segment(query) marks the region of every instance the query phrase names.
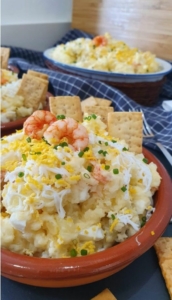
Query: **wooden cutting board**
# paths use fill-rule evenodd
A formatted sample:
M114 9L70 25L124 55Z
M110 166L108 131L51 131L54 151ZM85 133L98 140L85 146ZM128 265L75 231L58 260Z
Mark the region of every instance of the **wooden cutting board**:
M145 51L148 50L156 54L157 57L165 59L172 60L172 0L73 0L72 28L80 29L92 34L103 34L108 31L114 38L122 40L133 47L137 47Z

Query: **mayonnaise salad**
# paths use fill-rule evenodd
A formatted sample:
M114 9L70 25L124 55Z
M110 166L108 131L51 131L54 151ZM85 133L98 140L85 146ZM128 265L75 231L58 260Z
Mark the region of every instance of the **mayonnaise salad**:
M97 36L93 39L89 38L78 38L74 40L70 41L65 44L61 44L56 46L51 53L51 57L55 60L61 63L68 64L77 67L108 72L122 73L137 74L141 74L158 72L161 68L159 64L156 59L155 55L149 51L142 51L137 48L132 48L123 41L117 40L113 38L107 33L101 36Z
M63 138L58 145L52 145L43 138L39 140L28 137L22 130L1 139L1 149L2 153L1 166L4 179L2 190L1 235L1 244L3 248L22 254L46 258L61 258L88 255L105 249L123 241L137 232L146 222L154 211L152 196L160 184L161 179L155 164L147 161L143 154L135 154L127 150L128 146L124 140L119 140L114 137L109 136L105 125L98 116L85 117L82 124L87 130L89 138L88 146L82 150L76 150L69 142L67 138Z

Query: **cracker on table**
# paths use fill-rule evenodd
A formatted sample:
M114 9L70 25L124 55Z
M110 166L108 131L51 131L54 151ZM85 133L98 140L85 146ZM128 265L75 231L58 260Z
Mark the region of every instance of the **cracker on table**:
M70 117L76 120L77 121L81 121L83 120L81 106L81 102L79 97L77 96L57 96L55 97L50 97L49 100L50 110L55 116L60 115L65 115L66 117Z
M104 289L103 291L93 298L90 300L117 300L116 298L111 292L108 288Z
M38 72L33 70L29 70L28 69L27 74L38 77L43 79L48 80L48 75L44 73Z
M89 115L94 114L100 116L102 121L106 124L107 124L107 121L108 113L114 111L113 107L105 106L85 106L83 110L84 113L88 113Z
M112 102L112 101L102 98L98 98L91 96L87 98L81 102L82 111L83 109L84 111L84 107L87 106L110 106Z
M108 129L109 135L110 135L115 138L124 139L128 145L129 147L129 151L137 153L142 153L142 128L143 124L142 117L142 113L140 112L111 112L109 113L108 114Z
M161 237L155 242L154 246L158 259L159 263L166 285L167 288L171 299L172 299L172 237Z
M32 107L34 111L35 110L39 108L40 103L44 103L45 101L46 93L48 89L48 81L34 76L28 74L24 74L22 78L20 87L17 93L19 95L23 96L24 98L24 105L29 108Z
M1 66L2 69L7 69L8 67L8 62L10 54L10 48L2 47L0 47L1 64Z

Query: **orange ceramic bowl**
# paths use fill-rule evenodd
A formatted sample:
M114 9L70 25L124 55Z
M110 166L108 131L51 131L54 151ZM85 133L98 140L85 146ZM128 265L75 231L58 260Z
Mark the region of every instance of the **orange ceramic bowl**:
M3 276L18 282L36 286L49 287L67 287L81 285L93 282L109 276L124 268L154 245L155 241L162 235L170 220L172 208L171 193L172 188L171 180L166 170L162 165L148 150L144 149L144 155L147 157L149 161L153 161L158 166L158 170L162 178L161 184L154 198L156 210L148 222L136 234L125 241L108 249L101 252L84 257L52 259L31 257L18 254L3 249L1 250L2 264L1 264Z
M1 129L1 136L9 135L10 134L15 133L15 131L23 128L23 124L26 120L29 117L24 117L26 118L17 119L17 120L5 123L1 123L0 127ZM44 110L49 110L49 97L53 96L52 95L51 93L47 92L46 101L46 107L45 105Z

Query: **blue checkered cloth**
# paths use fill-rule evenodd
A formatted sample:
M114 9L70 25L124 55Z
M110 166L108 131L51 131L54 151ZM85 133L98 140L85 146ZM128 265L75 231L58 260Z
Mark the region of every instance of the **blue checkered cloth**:
M17 66L20 70L20 76L29 69L31 69L48 74L50 84L48 90L56 96L69 95L78 95L83 100L88 97L93 96L112 100L115 111L125 111L142 109L149 124L153 131L156 135L158 140L170 151L172 152L172 112L168 112L164 111L161 104L163 100L172 99L172 71L167 77L167 79L161 91L159 101L153 107L147 107L140 105L128 97L122 92L99 81L93 80L82 79L79 77L63 74L56 71L52 71L47 68L44 62L43 54L42 52L34 51L6 45L6 46L11 48L10 61L9 59L10 64ZM71 40L73 40L79 37L91 37L91 35L76 29L73 29L66 34L62 39L57 42L54 46L61 43L65 43ZM152 140L144 139L144 144L149 147L158 150Z

